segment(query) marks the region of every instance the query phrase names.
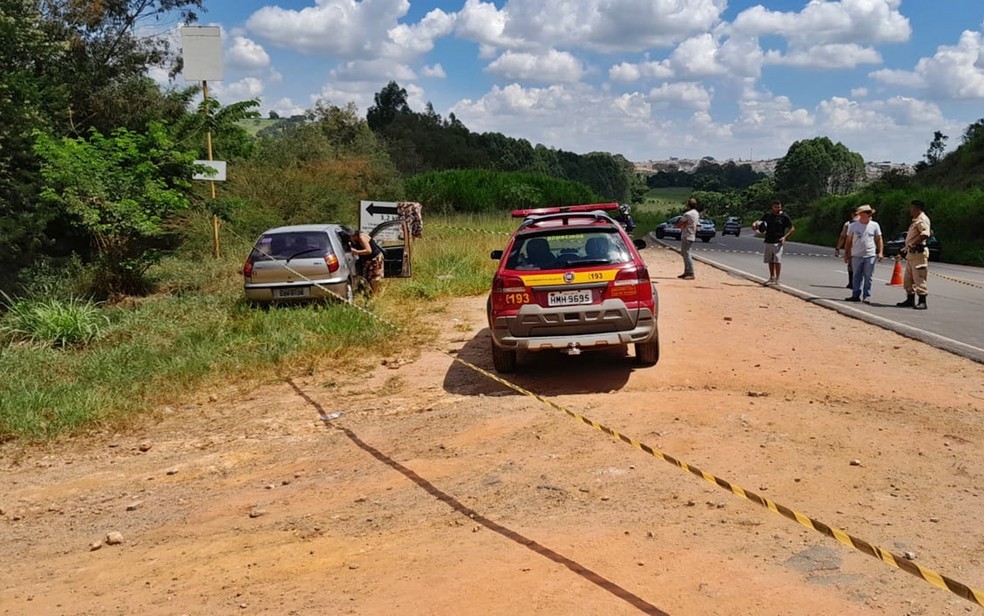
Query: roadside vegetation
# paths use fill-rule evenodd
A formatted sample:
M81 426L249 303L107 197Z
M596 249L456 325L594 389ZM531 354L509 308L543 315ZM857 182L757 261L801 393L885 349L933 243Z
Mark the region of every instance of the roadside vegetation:
M859 183L857 155L823 137L794 143L771 179L743 164L703 161L696 173L639 174L621 154L567 152L496 133L473 133L455 117L410 110L406 91L393 81L382 87L364 118L354 105L321 101L301 116L259 119L259 101L203 101L198 87L162 88L147 76L149 70L172 70L179 56L164 37L136 37L130 23L194 23L204 0L127 0L79 5L61 0L4 3L0 57L5 73L0 105L0 313L0 441L46 439L124 422L145 412L193 398L205 388L254 384L294 374L363 369L381 354L411 352L428 338L418 314L444 310L449 298L485 293L495 264L489 257L516 225L508 210L590 202L632 203L639 237L679 210L691 194L704 202L709 217L758 215L775 195L790 202L804 237L830 244L846 214L861 201L875 205L888 234L905 225L905 206L913 197L926 200L948 259L983 264L984 209L978 174L984 167L984 134L980 122L968 128L958 149L947 155L939 133L916 177L891 176L870 185ZM240 267L254 239L267 228L287 224L334 221L356 227L359 200L420 201L424 206L424 236L414 243L413 279L388 281L380 294L354 308L336 302L253 309L242 298ZM214 158L228 163L228 177L212 195L207 182L192 180L210 135ZM212 220L219 221L219 258L213 257ZM396 337L386 322L400 323L404 333Z

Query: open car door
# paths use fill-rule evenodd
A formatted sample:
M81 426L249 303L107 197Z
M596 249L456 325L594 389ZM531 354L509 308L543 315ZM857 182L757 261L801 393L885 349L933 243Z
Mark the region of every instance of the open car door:
M379 245L383 252L384 258L384 278L404 278L412 276L412 239L408 225L405 220L398 219L384 222L374 228L368 235Z

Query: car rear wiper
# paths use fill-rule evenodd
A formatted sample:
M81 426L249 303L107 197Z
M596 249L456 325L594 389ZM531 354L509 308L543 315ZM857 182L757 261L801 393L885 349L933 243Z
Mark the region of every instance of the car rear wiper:
M573 265L581 266L594 265L611 264L612 260L609 258L587 258L583 259L580 259L570 264Z
M285 260L288 262L295 258L299 256L307 253L320 251L323 249L317 248L311 248L298 252L292 255Z

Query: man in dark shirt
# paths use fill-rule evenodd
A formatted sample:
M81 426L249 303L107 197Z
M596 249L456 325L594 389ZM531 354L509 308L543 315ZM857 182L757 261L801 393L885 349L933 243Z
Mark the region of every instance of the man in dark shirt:
M771 211L763 214L757 230L764 234L764 256L763 261L768 264L770 277L765 285L775 285L779 283L781 268L781 260L784 243L788 237L796 229L788 215L783 212L781 203L777 200L771 204Z

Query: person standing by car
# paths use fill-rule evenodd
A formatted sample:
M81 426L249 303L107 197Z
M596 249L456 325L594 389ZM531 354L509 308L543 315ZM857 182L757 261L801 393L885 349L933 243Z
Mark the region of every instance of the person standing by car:
M699 224L701 207L695 198L690 198L687 203L688 208L676 225L681 231L681 252L684 264L684 272L678 278L686 280L691 280L695 279L691 249L693 244L696 240L697 231Z
M931 235L930 218L925 214L926 204L918 199L910 202L910 215L912 219L905 240L905 244L898 254L907 260L903 284L907 296L905 301L895 304L899 307L911 307L922 310L927 309L927 290L928 259L929 255L927 243Z
M844 262L853 264L852 295L845 301L870 303L871 288L873 273L876 261L884 258L883 249L883 239L879 223L872 220L875 210L868 204L860 205L855 213L858 219L849 224L845 246Z
M384 276L384 259L382 250L378 244L366 233L359 231L353 233L350 237L350 246L352 254L358 256L359 266L363 275L369 283L371 289L374 294L378 292L380 283Z
M779 285L781 270L781 261L784 244L787 238L796 230L789 216L783 211L783 207L780 201L776 200L771 205L771 211L765 213L757 224L757 231L764 234L764 243L763 262L768 264L770 277L766 285Z
M835 257L840 257L840 252L843 248L845 251L845 256L850 253L845 247L848 235L848 229L851 223L859 219L856 213L852 218L844 223L841 230L835 250ZM853 276L854 272L853 268L853 264L851 260L845 259L847 265L848 279L847 288L853 288Z

